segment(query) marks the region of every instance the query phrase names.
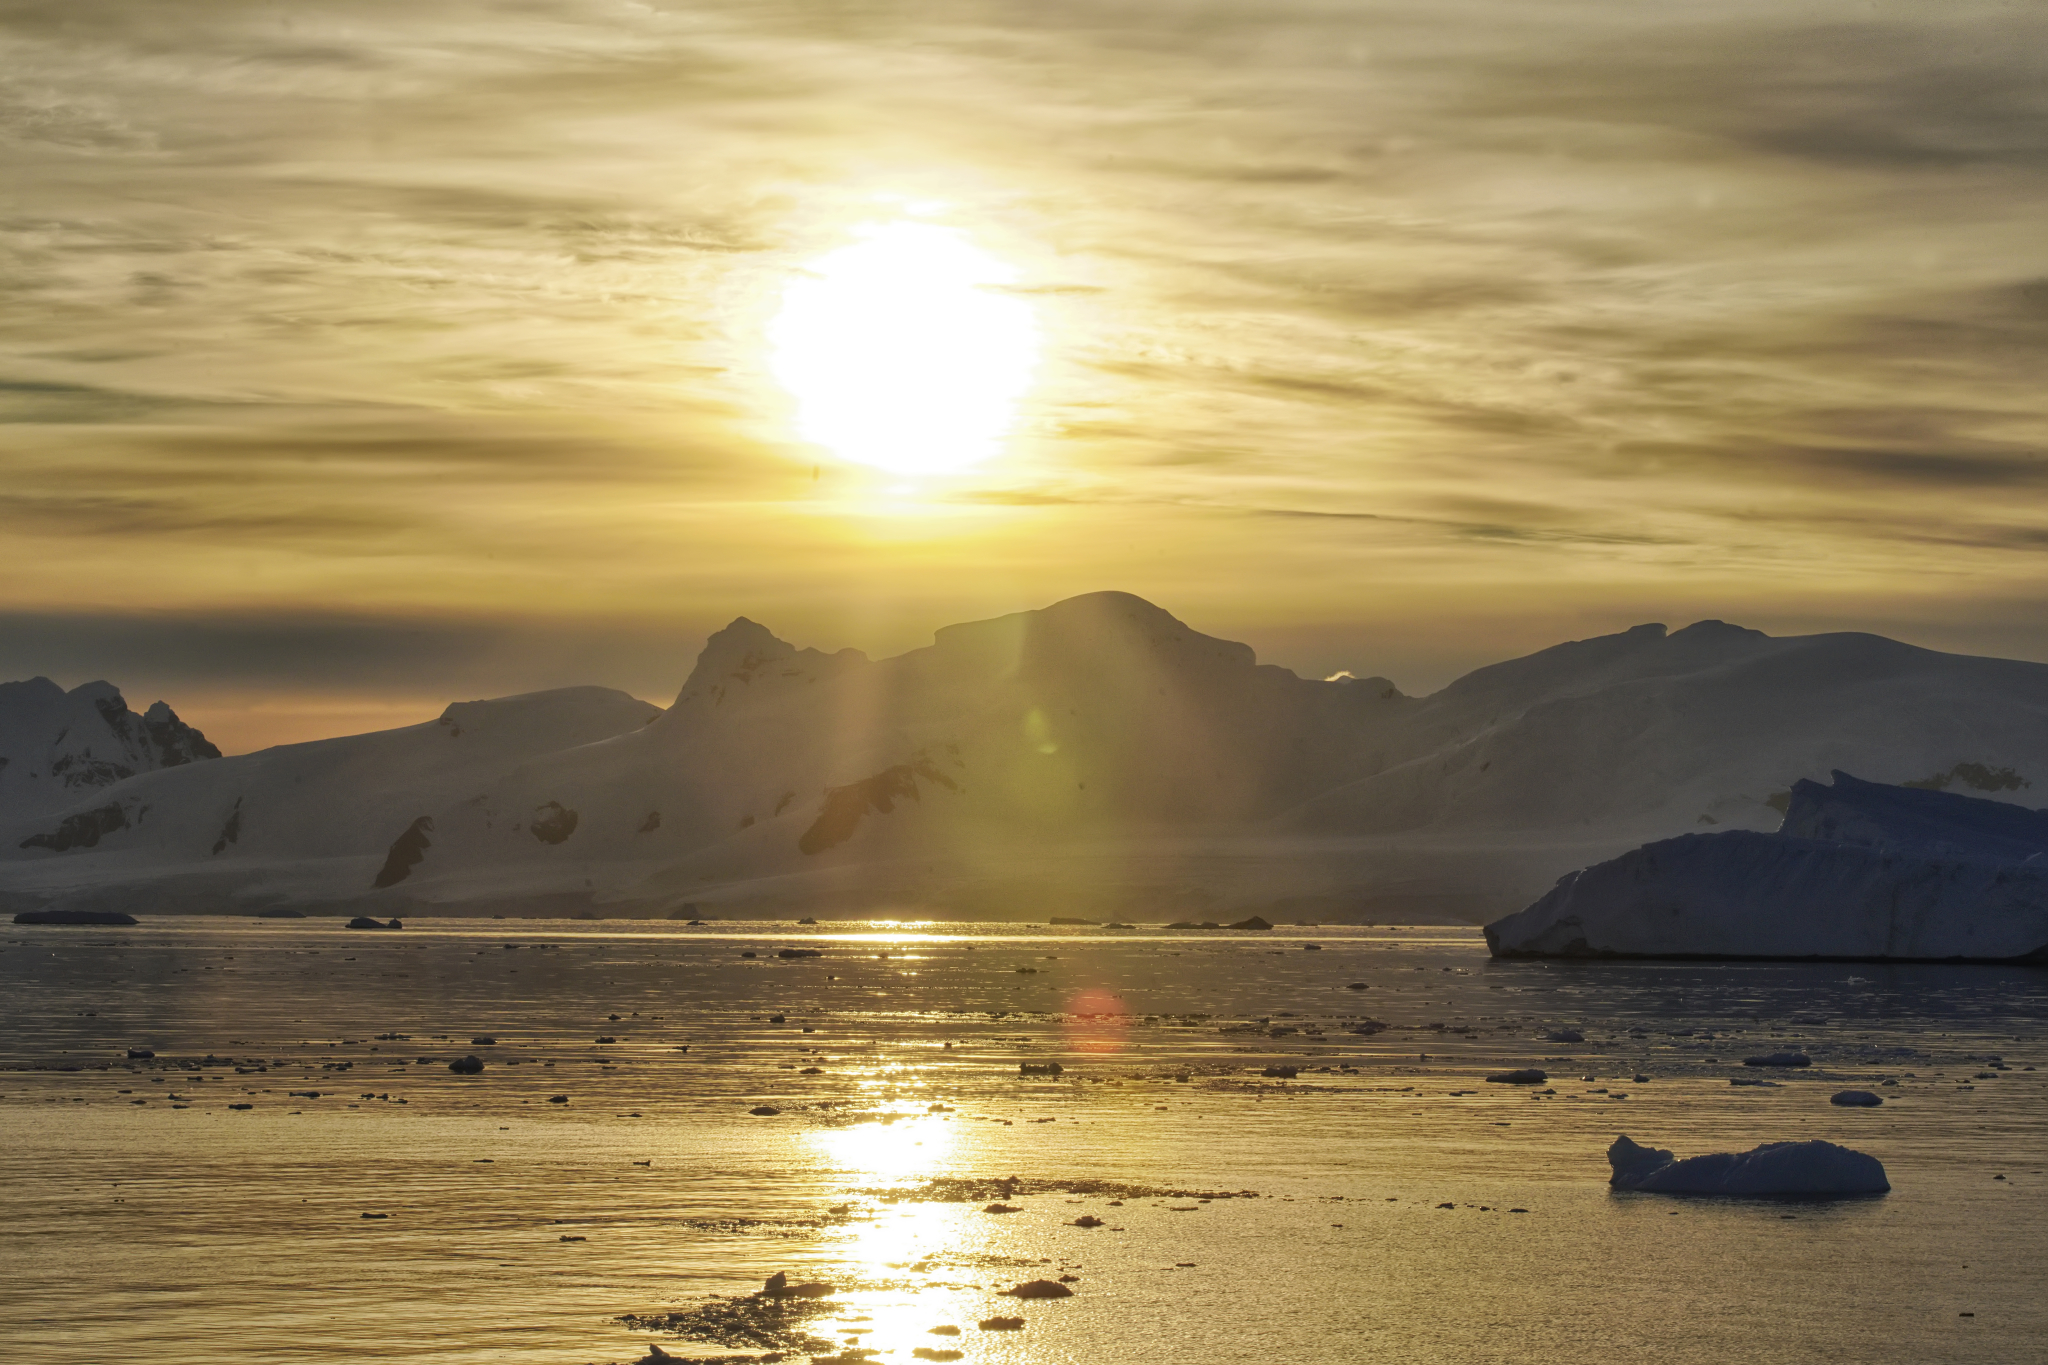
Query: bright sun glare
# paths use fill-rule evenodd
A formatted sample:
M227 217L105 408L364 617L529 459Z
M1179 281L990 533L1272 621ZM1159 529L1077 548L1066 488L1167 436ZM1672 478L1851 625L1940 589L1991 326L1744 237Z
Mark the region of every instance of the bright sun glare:
M1028 302L997 291L1017 274L956 230L932 224L898 221L859 228L858 241L818 259L788 285L769 331L774 376L796 398L800 434L848 460L903 475L927 475L960 470L996 455L1010 432L1039 357L1038 319Z

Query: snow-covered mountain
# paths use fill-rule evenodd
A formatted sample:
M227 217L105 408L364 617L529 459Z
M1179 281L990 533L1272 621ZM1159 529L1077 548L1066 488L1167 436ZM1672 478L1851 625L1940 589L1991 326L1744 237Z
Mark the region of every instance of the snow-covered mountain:
M345 902L372 880L358 868L391 844L393 812L460 801L535 755L572 749L646 725L661 710L610 688L580 687L495 700L452 703L436 721L387 731L286 746L136 775L51 813L10 821L0 839L0 887L17 892L9 900L102 906L146 889L153 908L203 911L296 902Z
M48 678L38 677L25 681L0 683L0 825L61 810L104 788L141 773L219 758L219 751L160 699L139 715L129 709L120 691L105 680L84 684L67 692Z
M1652 839L1703 828L1775 829L1792 782L1840 767L1877 780L1956 786L2022 801L2048 769L2048 666L1940 654L1861 634L1778 639L1711 621L1675 633L1650 625L1478 670L1430 697L1408 698L1384 678L1306 681L1126 593L1095 593L1017 615L940 629L932 645L885 661L795 648L744 617L713 636L667 712L594 688L454 707L435 725L272 750L189 769L141 774L49 816L0 829L0 896L20 907L122 904L146 886L155 904L244 909L279 903L396 913L592 909L616 914L733 913L1181 916L1242 908L1298 918L1488 916L1523 905L1563 872ZM59 848L69 821L100 826L95 843Z
M1713 620L1670 633L1657 624L1562 646L1476 671L1414 705L1376 772L1307 802L1289 821L1316 830L1539 829L1636 829L1676 833L1690 827L1777 828L1795 780L1845 768L1868 780L1971 790L2017 800L2048 772L2048 665L1938 653L1872 635L1847 633L1778 638Z

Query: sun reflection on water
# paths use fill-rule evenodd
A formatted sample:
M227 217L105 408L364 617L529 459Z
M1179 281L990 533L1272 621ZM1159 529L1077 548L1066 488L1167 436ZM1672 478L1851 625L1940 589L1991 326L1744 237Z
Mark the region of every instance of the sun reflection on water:
M841 1251L841 1278L861 1286L843 1296L843 1307L828 1330L841 1338L843 1346L904 1358L920 1347L944 1350L957 1339L931 1334L933 1326L972 1326L972 1315L963 1311L954 1279L962 1262L985 1250L988 1230L977 1224L978 1210L971 1204L916 1201L893 1202L885 1196L866 1210L866 1220L850 1227ZM939 1113L814 1132L807 1137L825 1163L838 1167L849 1182L871 1180L882 1187L913 1183L954 1166L968 1140Z
M926 1176L950 1159L955 1143L955 1130L938 1115L928 1115L891 1122L862 1122L846 1128L820 1130L808 1136L828 1163L861 1175L869 1175L888 1182L911 1180Z

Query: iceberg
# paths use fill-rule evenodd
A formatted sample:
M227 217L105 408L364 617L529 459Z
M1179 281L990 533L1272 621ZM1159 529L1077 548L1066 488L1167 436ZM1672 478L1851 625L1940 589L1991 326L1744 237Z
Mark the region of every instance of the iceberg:
M1870 783L1836 771L1832 787L1805 780L1794 785L1781 831L1697 834L1656 842L1566 876L1527 909L1486 926L1488 944L1496 957L1744 958L2048 963L2048 813L1947 792Z
M1643 1147L1622 1134L1607 1150L1612 1172L1610 1184L1618 1189L1651 1193L1735 1197L1790 1197L1825 1198L1880 1194L1891 1190L1882 1163L1873 1157L1824 1141L1766 1143L1744 1153L1721 1153L1678 1159L1668 1150Z

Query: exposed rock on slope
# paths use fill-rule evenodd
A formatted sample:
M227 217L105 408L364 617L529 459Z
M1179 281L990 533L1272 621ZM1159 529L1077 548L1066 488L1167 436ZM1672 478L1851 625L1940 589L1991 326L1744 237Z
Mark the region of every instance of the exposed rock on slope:
M1529 908L1486 927L1496 956L1789 958L2048 961L2048 814L1980 798L1864 782L1838 772L1831 787L1805 780L1794 785L1782 833L1728 832L1662 840L1567 876Z
M431 846L432 816L420 816L392 843L383 866L373 881L373 887L381 889L395 885L406 878L414 867L418 865Z

